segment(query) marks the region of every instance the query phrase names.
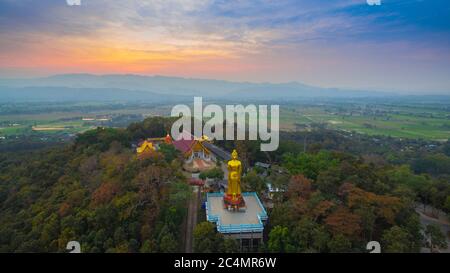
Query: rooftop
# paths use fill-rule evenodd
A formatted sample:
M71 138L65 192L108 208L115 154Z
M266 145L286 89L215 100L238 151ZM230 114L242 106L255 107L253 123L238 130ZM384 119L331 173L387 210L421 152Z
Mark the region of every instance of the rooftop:
M229 161L231 158L230 153L215 145L211 143L206 142L205 141L204 146L211 151L217 156L221 158L221 159L225 161Z

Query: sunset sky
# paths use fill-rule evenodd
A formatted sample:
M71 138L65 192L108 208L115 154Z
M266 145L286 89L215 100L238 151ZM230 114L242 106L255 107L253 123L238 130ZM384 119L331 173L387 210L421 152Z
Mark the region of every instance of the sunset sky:
M81 0L81 6L68 6L65 0L0 0L0 77L32 77L66 73L88 73L101 74L122 73L175 76L259 82L281 82L296 81L318 86L413 92L450 93L450 0L382 0L382 6L368 6L365 0L151 0L144 1Z

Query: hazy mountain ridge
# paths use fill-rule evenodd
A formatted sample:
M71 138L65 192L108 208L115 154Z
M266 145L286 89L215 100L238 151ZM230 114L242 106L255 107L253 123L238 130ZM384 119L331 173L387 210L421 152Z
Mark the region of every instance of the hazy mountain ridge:
M178 97L142 91L129 90L114 88L83 88L61 87L0 87L0 102L9 102L14 101L23 102L44 101L48 102L89 101L143 101L166 102L178 101L188 97L180 96Z
M221 98L266 99L286 99L316 97L369 97L396 96L392 93L338 89L336 88L323 88L306 85L297 82L281 83L263 83L235 82L219 80L196 79L159 76L115 75L66 74L42 78L26 79L0 79L0 98L20 99L26 95L28 99L46 99L46 93L49 100L67 99L71 97L79 101L81 99L73 94L77 92L84 94L83 98L90 99L89 92L91 92L92 99L100 99L113 100L117 99L134 100L136 96L146 100L161 100L160 96L165 96L166 100L171 96L177 96L172 99L179 99L179 96L202 96L206 98ZM102 99L100 93L110 90ZM82 89L88 89L88 92L83 92Z

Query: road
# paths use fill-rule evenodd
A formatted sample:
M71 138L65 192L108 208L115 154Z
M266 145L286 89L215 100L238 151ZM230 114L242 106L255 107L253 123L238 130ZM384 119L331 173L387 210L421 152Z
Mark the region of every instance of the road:
M423 204L418 204L420 205L416 208L416 212L420 215L420 221L423 227L426 228L426 226L430 224L434 224L438 225L441 229L442 232L446 235L447 241L448 246L447 249L440 249L439 252L444 253L450 253L450 239L448 235L449 233L450 235L450 224L447 218L447 215L443 212L438 210L434 210L437 212L438 216L437 218L430 217L429 215L424 214L423 209ZM421 252L429 252L431 251L427 248L423 248L422 247ZM427 211L429 212L431 211L431 207L427 206L426 207Z
M186 237L185 244L185 252L188 253L192 253L193 251L193 231L197 223L197 216L199 205L200 195L200 191L198 186L191 186L193 191L191 197L189 201L187 219L186 230L185 239Z

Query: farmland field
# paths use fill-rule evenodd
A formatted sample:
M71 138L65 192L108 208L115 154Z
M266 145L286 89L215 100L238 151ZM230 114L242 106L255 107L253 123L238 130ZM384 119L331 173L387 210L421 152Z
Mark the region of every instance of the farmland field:
M304 104L296 103L280 105L280 130L295 131L310 130L318 127L372 135L380 135L401 138L421 139L443 141L450 138L450 114L445 105L416 104L412 105L381 104L362 102L353 103L308 103ZM84 105L79 103L75 105L47 105L43 104L30 106L24 105L15 108L15 113L8 112L0 113L0 137L12 137L32 135L39 136L57 134L76 134L100 126L125 126L130 122L143 119L147 116L156 115L169 115L171 107L170 105L112 105L106 104ZM94 118L93 122L82 119L84 118ZM123 119L124 116L132 116L132 119ZM122 117L122 121L119 125L116 121ZM110 121L101 121L101 118L106 118ZM59 111L52 111L53 107ZM46 110L48 106L51 110Z
M281 109L280 118L280 127L285 130L293 131L298 130L307 130L315 126L320 126L328 128L371 135L381 135L402 138L418 138L442 141L447 140L450 136L450 120L447 113L438 110L428 109L413 108L408 111L393 108L378 114L355 111L340 113L333 111L324 106L310 107L312 106L290 106Z
M98 126L115 126L113 121L125 116L132 116L134 120L140 120L149 115L159 115L167 113L169 106L161 106L155 107L151 105L112 105L108 103L101 104L99 103L94 104L88 103L84 104L78 103L68 103L54 104L39 103L27 104L26 103L15 106L13 112L8 105L0 105L0 137L12 137L33 135L37 136L57 133L72 134L80 133ZM83 118L87 118L92 120L83 120Z

